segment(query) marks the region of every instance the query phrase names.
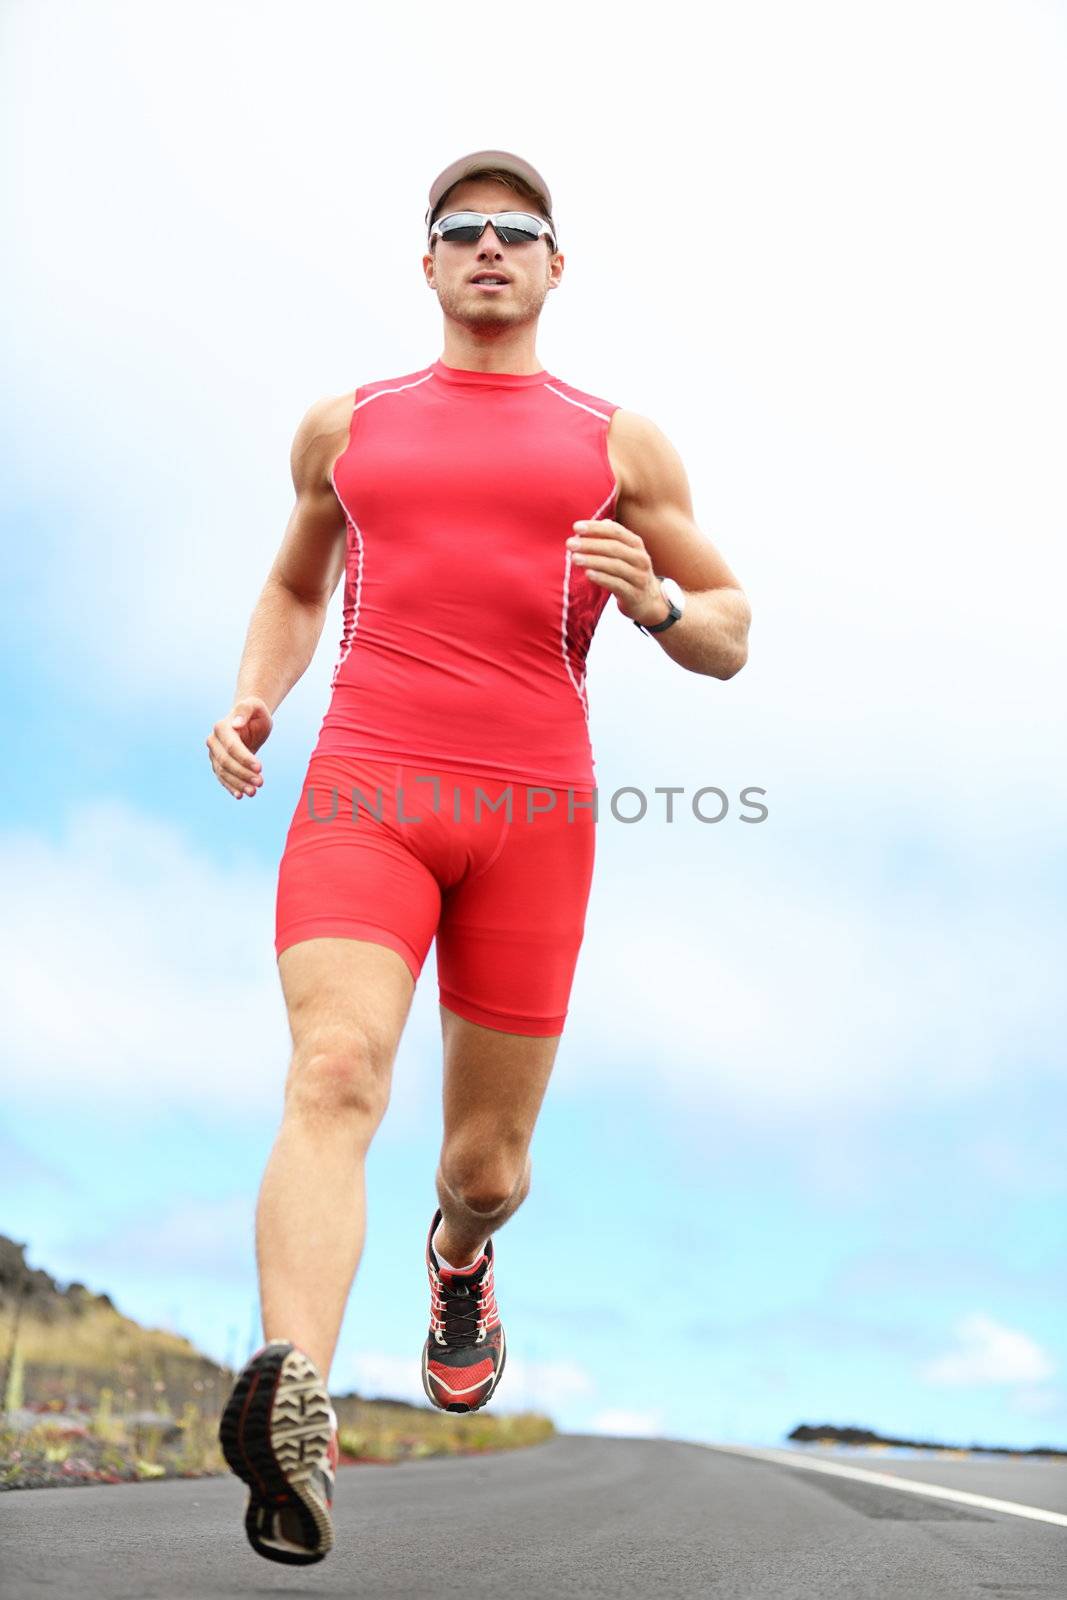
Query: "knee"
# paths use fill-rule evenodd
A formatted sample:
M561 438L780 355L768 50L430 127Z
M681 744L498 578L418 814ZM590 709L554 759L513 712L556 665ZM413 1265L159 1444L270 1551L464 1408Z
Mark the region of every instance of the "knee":
M389 1101L391 1062L387 1053L367 1038L347 1037L343 1041L329 1040L308 1041L294 1052L285 1091L286 1111L305 1116L324 1115L332 1119L345 1117L373 1131L382 1120Z
M472 1212L489 1216L511 1203L524 1199L529 1189L531 1165L530 1158L524 1147L510 1147L505 1141L491 1149L466 1146L444 1151L441 1162L441 1174L451 1192Z

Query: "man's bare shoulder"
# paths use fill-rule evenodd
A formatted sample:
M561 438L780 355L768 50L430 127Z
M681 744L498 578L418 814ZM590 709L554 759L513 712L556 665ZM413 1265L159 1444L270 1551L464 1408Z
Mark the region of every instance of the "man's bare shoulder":
M657 442L665 437L658 425L646 416L637 412L618 406L612 415L609 432L612 438L636 448L654 449Z
M673 448L660 428L649 417L618 406L612 414L608 430L608 445L609 455L620 489L619 501L639 492L640 487L664 456L673 454Z
M317 400L307 409L296 431L291 448L291 464L294 482L298 489L312 485L328 487L330 473L335 462L346 446L355 398L355 390L339 395L332 395Z

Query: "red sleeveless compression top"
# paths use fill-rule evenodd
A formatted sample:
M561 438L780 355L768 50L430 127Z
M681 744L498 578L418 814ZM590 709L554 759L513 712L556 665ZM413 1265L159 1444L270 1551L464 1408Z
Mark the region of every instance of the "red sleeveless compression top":
M425 369L357 388L346 448L335 464L331 480L348 522L343 635L315 753L360 754L551 786L594 786L584 659L610 592L587 577L565 546L575 520L612 517L619 490L607 453L607 429L616 405L574 388L544 370L531 374L491 373L449 367L439 359Z

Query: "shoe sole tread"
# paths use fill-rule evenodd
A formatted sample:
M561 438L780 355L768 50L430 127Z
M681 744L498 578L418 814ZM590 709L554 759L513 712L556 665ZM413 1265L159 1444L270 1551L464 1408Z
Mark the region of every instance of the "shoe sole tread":
M334 1545L330 1508L312 1477L317 1472L327 1472L327 1457L332 1431L329 1394L312 1362L302 1351L284 1341L272 1341L252 1358L241 1373L220 1419L219 1440L228 1466L251 1490L245 1518L246 1535L256 1552L278 1562L303 1565L321 1560ZM262 1512L290 1505L296 1509L308 1548L306 1553L269 1547L262 1542Z

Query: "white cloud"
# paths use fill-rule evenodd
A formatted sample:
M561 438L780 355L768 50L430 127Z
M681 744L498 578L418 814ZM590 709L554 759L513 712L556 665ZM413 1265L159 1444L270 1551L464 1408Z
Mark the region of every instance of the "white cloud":
M646 1411L619 1409L606 1409L596 1414L589 1424L588 1431L610 1435L654 1437L659 1435L663 1426L664 1413L662 1409Z
M176 1096L192 1104L215 1095L225 1103L274 1082L279 1093L285 1070L282 999L270 982L272 886L267 874L249 863L219 867L194 848L178 824L156 820L121 801L94 801L71 809L65 836L56 842L21 829L0 839L0 868L6 887L0 982L8 1055L16 1067L14 1092L39 1096L55 1089L151 1104Z
M723 836L711 844L693 823L670 842L636 824L625 841L618 826L606 823L559 1074L568 1083L644 1082L649 1091L696 1103L724 1099L766 1118L802 1118L822 1107L936 1101L980 1089L1011 1075L1057 1070L1064 1000L1051 965L1038 957L1045 936L1055 946L1055 912L1022 896L1012 905L975 859L965 896L937 884L936 871L951 879L960 864L935 860L934 880L883 877L871 863L837 866L825 837L810 863L784 818L785 843Z
M957 1341L955 1348L921 1367L921 1375L928 1383L947 1386L998 1385L1035 1385L1052 1376L1058 1367L1051 1355L1026 1333L1005 1326L982 1312L975 1312L960 1319L955 1326Z
M0 835L0 879L5 885L5 915L0 928L0 991L11 1099L36 1104L55 1098L138 1110L176 1104L193 1111L240 1106L251 1114L280 1118L291 1044L273 946L275 875L247 858L222 865L208 857L181 824L152 818L123 801L100 799L71 808L65 832L55 841L22 829ZM411 1070L395 1070L390 1119L393 1133L418 1106L432 1016L426 995L406 1046L412 1055Z

